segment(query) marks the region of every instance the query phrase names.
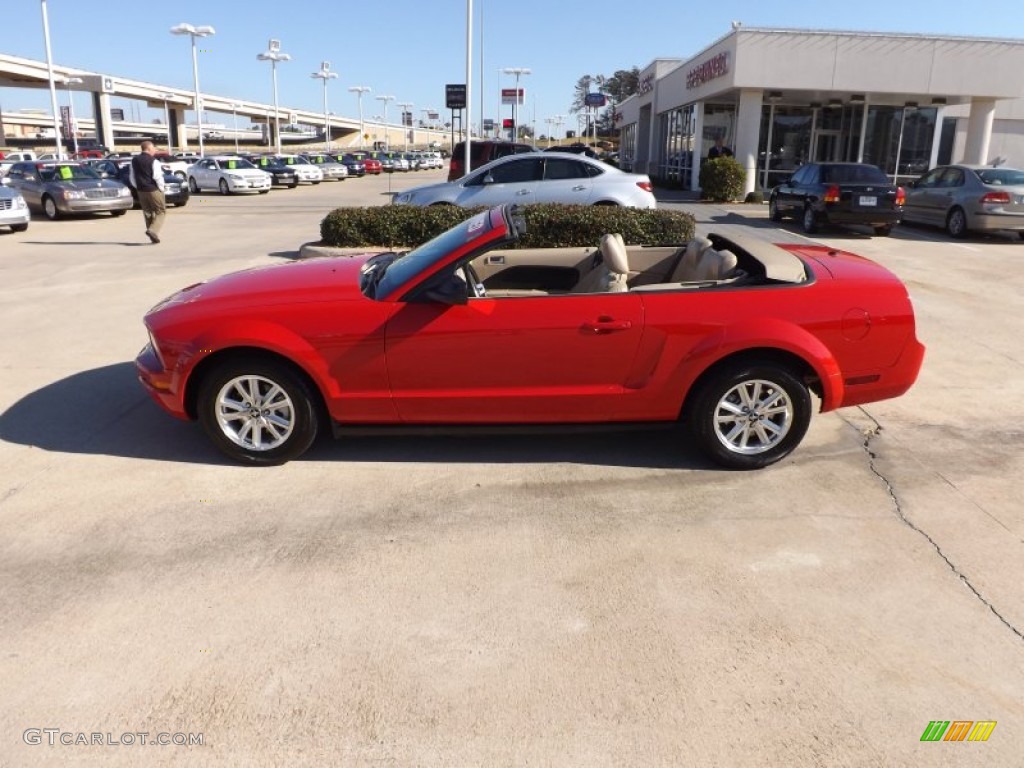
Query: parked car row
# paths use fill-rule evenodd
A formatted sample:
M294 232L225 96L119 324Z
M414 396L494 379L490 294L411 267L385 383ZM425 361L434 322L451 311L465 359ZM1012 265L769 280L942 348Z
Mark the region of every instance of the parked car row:
M775 223L789 217L799 220L805 232L813 235L821 226L857 224L872 227L877 235L889 235L898 222L917 223L942 227L951 237L962 238L970 232L1014 231L1024 240L1024 171L1011 168L962 164L939 166L903 186L893 185L881 169L868 163L806 163L772 190L769 201L769 216Z

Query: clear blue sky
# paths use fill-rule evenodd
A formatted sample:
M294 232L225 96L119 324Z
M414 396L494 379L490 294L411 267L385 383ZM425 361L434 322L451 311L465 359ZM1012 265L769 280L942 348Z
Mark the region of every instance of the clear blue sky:
M188 38L172 36L167 29L180 22L214 26L218 34L201 42L199 67L202 91L235 98L272 102L270 65L255 58L274 36L293 60L278 66L280 105L321 111L322 83L309 77L326 58L340 77L329 84L330 111L357 117L356 96L346 90L351 85L368 85L374 90L363 98L367 119L383 111L374 95L394 95L387 117L396 122L399 102L412 102L417 120L428 106L444 111L444 84L464 81L466 0L396 0L374 3L249 0L243 2L184 0L140 3L136 0L48 0L53 56L57 64L191 90L192 72ZM480 88L480 12L483 16L484 117L498 118L498 87L513 87L512 77L497 75L502 67L530 67L534 74L522 79L528 95L521 122L536 116L538 132L544 133L544 117L568 113L576 80L584 74L609 74L635 65L642 68L657 56L687 58L729 32L732 19L757 27L874 31L1024 38L1024 6L1020 0L990 0L978 5L948 0L867 0L826 3L733 2L693 3L676 0L613 1L537 0L475 0L474 88ZM39 0L3 0L0 53L45 60ZM0 105L6 110L50 107L47 92L0 88ZM141 107L143 121L162 116L160 112ZM471 121L480 117L478 89Z

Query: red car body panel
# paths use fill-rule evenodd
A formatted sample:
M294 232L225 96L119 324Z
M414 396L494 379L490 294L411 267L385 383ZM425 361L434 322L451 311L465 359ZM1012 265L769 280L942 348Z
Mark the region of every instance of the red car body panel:
M140 379L160 405L179 418L195 418L194 392L206 362L231 349L265 350L288 360L303 370L318 389L333 421L344 424L466 424L675 421L693 384L714 364L739 353L785 355L801 360L825 410L901 395L914 383L925 351L915 337L913 311L904 285L883 267L854 255L819 246L783 246L808 269L808 280L715 290L564 294L557 296L474 298L463 304L408 300L418 289L455 266L509 240L512 235L504 208L477 215L445 243L452 245L425 268L372 298L360 289L361 273L372 266L373 255L316 259L245 271L187 288L154 308L145 318L152 342L136 359Z

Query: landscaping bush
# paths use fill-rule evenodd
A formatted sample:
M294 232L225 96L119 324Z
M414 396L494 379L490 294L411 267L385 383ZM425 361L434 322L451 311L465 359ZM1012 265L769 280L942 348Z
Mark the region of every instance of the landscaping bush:
M738 199L741 195L744 187L745 177L745 171L734 157L722 156L705 161L700 170L699 181L703 198L718 202L726 202Z
M764 204L764 197L763 192L759 190L755 190L747 194L744 200L745 203L758 204Z
M664 245L686 242L694 237L694 217L684 212L616 207L549 204L535 204L521 207L527 226L527 234L514 245L518 248L596 246L602 234L613 232L621 233L627 244ZM372 247L409 248L418 246L484 209L449 206L414 207L389 205L372 207L340 208L328 214L321 223L321 244L338 247Z

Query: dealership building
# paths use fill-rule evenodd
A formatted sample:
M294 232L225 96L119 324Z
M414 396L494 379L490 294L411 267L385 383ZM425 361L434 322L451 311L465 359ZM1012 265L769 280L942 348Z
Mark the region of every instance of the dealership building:
M620 162L623 167L685 189L698 190L699 162L720 137L746 171L746 191L771 188L805 161L855 161L876 164L896 182L918 176L928 168L950 162L1001 163L1024 168L1024 40L886 33L748 28L737 24L729 33L689 59L656 59L640 73L638 92L615 108L615 124L620 136Z

